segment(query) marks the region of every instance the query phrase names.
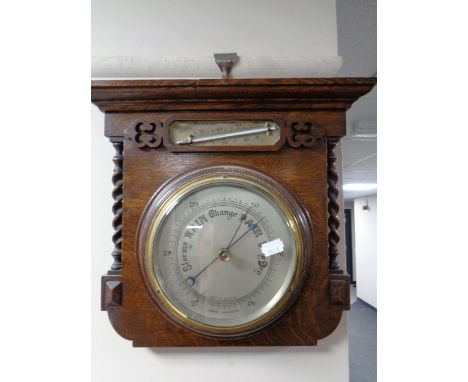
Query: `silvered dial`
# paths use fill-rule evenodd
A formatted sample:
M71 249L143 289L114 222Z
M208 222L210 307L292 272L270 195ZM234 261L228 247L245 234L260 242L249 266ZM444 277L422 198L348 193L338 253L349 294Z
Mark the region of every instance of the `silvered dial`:
M245 326L268 315L289 291L297 268L297 251L296 240L290 220L284 210L268 192L253 185L227 178L195 187L172 202L158 222L149 245L152 270L160 288L159 292L179 314L196 323L213 327L226 328Z

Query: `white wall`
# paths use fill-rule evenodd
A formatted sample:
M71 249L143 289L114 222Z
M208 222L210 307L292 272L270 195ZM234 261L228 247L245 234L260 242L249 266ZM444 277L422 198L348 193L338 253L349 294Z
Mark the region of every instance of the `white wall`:
M357 297L377 308L377 282L376 278L377 270L377 248L376 244L377 230L377 195L359 198L354 200L355 257L356 259L356 265ZM361 209L365 204L369 206L368 210Z
M241 61L234 74L239 77L311 76L334 75L339 69L341 61L337 54L335 0L291 0L287 2L276 0L206 0L202 1L174 0L93 0L92 19L92 72L94 77L220 77L219 69L213 63L212 52L238 51ZM131 343L119 337L113 330L105 312L100 312L100 277L108 270L111 263L112 242L111 181L113 148L103 135L104 115L92 106L92 176L93 190L92 211L93 215L92 250L92 344L93 380L99 382L192 381L214 382L263 381L279 382L286 380L296 381L341 382L348 381L348 340L346 314L335 332L314 347L286 347L198 349L160 349L132 348ZM344 243L341 244L340 266L345 266ZM341 168L341 158L336 167Z
M220 72L213 59L213 53L236 52L242 57L232 73L234 77L299 77L334 76L341 68L341 59L338 55L335 0L235 0L92 0L92 77L151 77L220 78Z

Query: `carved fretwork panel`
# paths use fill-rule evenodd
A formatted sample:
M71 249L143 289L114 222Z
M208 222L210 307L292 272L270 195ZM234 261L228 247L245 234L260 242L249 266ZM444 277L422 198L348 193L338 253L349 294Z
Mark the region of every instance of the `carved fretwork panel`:
M136 147L143 150L160 148L163 144L169 149L179 151L185 151L189 152L196 151L210 151L217 152L224 149L219 147L175 146L169 142L167 137L169 128L168 123L164 124L156 119L149 121L141 121L135 122L126 130L125 137L134 142ZM295 120L277 123L281 128L281 133L282 139L274 147L275 151L286 143L293 148L315 148L326 136L326 129L314 121L304 120ZM241 147L234 149L228 146L223 150L231 151L236 150L249 151L249 148ZM268 151L268 148L263 147L261 151ZM251 148L254 152L259 148Z
M161 133L162 125L158 120L153 122L140 122L136 123L133 129L129 133L130 139L133 139L137 147L141 149L151 149L158 148L161 144L163 139Z
M320 126L316 123L312 121L294 121L292 122L288 122L287 127L287 140L289 145L294 148L299 148L301 147L310 148L315 146L321 138L323 138L325 134L325 130Z

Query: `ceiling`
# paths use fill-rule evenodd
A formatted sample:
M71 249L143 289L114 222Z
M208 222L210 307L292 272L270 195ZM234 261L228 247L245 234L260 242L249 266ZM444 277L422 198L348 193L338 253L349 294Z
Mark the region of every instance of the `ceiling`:
M343 77L377 76L376 14L377 10L376 0L336 0L338 36L338 51L343 60L343 64L338 76ZM357 101L347 113L347 135L342 141L343 184L356 183L377 183L377 138L358 139L351 136L352 129L358 122L377 122L377 86L371 92ZM349 200L361 196L375 194L377 190L365 191L348 191L344 190L344 199Z

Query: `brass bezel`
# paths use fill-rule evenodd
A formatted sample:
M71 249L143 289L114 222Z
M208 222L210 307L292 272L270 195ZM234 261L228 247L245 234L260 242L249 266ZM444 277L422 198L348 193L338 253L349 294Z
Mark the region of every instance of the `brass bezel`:
M170 318L184 327L205 335L221 337L237 337L246 335L261 329L271 323L283 314L297 296L304 279L307 261L306 245L310 240L310 227L305 227L304 216L298 213L298 205L293 206L290 202L296 200L289 194L285 197L286 190L271 178L265 181L265 175L258 176L262 173L246 174L244 170L251 171L243 167L241 172L233 171L230 165L231 170L213 173L207 172L190 177L190 173L183 176L184 180L164 185L155 195L147 207L156 202L157 206L152 214L145 211L142 221L150 221L149 227L140 237L140 246L144 251L136 250L140 255L140 271L142 271L147 289L152 299ZM191 318L174 306L164 292L154 271L152 251L152 245L159 226L169 211L189 193L199 188L220 183L230 183L246 185L259 190L271 198L279 207L284 214L291 228L296 246L296 258L294 275L280 300L267 312L256 319L245 324L223 327L209 325L197 321Z

